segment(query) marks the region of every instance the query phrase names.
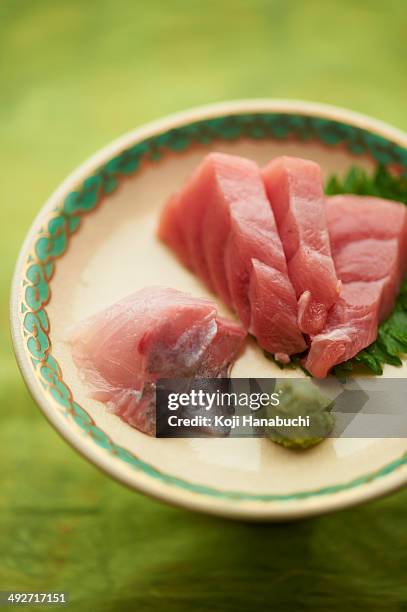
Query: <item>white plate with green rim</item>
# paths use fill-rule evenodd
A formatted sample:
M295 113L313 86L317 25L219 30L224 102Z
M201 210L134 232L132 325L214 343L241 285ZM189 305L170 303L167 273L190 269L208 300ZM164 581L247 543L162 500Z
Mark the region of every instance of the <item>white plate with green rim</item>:
M218 104L188 111L152 123L127 134L98 152L67 178L46 203L35 220L22 247L16 267L11 296L11 326L17 360L30 391L52 425L87 459L124 484L157 498L187 508L233 518L256 520L286 520L329 512L383 495L401 487L407 482L407 442L403 439L331 439L306 452L292 452L263 439L154 439L136 431L106 410L103 404L88 398L73 363L65 340L68 327L131 292L146 285L165 284L201 296L210 296L200 282L180 265L155 236L158 214L166 198L184 181L205 153L214 150L251 157L262 164L278 154L296 155L319 161L326 176L333 172L341 175L354 163L371 171L378 163L407 167L407 136L392 127L359 114L319 104L279 100L257 100ZM283 374L251 341L232 371L233 376L271 377ZM407 367L385 367L384 377L406 376ZM221 312L228 314L219 302Z

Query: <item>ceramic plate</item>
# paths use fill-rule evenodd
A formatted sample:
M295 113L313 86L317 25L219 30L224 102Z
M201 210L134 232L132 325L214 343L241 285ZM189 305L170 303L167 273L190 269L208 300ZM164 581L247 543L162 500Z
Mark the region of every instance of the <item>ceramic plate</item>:
M372 170L377 163L407 167L407 136L386 125L351 112L325 106L291 101L243 101L216 105L185 112L148 125L126 135L99 152L65 180L41 210L24 243L15 271L11 307L12 332L18 362L30 391L53 426L86 458L126 485L160 499L192 509L230 517L263 520L283 520L323 513L371 499L402 486L407 480L407 442L402 439L331 439L304 453L292 452L263 439L153 439L135 430L107 411L103 404L89 399L74 367L66 340L66 330L73 324L144 285L165 284L201 297L209 294L197 279L182 267L154 235L159 212L168 195L181 186L203 155L212 150L247 156L262 164L278 154L297 155L318 161L326 174L343 173L354 163ZM253 341L233 368L232 376L271 377L282 374ZM386 368L385 377L406 375L406 369ZM228 314L219 302L220 310Z

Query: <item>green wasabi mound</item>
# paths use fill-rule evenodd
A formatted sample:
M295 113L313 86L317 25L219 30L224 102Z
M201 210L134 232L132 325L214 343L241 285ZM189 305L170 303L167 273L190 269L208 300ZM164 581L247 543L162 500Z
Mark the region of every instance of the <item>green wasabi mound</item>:
M330 397L321 391L317 384L310 379L277 379L274 392L278 393L280 402L278 406L268 406L265 410L265 416L270 419L277 420L277 416L284 420L301 417L306 421L309 416L309 425L288 426L284 425L264 428L266 435L270 440L287 448L293 448L306 449L316 445L328 436L334 428L335 420L331 412L334 403Z

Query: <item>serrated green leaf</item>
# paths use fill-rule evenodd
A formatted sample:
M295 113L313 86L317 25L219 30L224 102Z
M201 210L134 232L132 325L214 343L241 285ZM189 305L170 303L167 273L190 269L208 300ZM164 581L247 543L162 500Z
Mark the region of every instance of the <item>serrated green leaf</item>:
M382 375L383 371L382 363L372 354L368 350L364 349L357 354L353 359L357 362L365 366L377 375Z
M334 195L340 193L341 186L340 185L338 178L334 175L327 180L327 182L325 188L325 193L328 195Z
M367 349L369 353L373 355L379 363L386 363L395 366L401 366L402 364L401 359L397 355L393 355L387 351L386 346L381 344L379 341L377 341Z

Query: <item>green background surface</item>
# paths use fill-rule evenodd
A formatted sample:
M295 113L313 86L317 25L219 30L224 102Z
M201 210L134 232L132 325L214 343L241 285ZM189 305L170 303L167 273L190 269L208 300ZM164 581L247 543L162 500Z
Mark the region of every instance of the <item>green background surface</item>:
M403 0L225 1L167 0L155 1L3 0L0 4L0 170L1 175L0 346L0 590L68 590L74 610L293 610L407 610L407 490L368 505L329 516L286 525L250 525L201 516L159 504L117 485L77 455L52 430L27 394L12 356L8 328L9 283L18 249L31 221L48 195L77 164L116 136L158 116L200 104L244 97L291 97L341 105L382 119L407 130L407 3Z

